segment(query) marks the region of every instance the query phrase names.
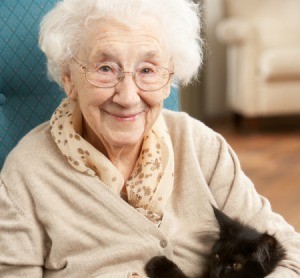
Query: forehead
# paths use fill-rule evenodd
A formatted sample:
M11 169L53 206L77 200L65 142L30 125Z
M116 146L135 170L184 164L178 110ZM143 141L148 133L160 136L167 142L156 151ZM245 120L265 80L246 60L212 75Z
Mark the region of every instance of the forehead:
M97 22L90 28L85 37L80 52L83 57L86 60L90 62L103 59L125 59L127 60L139 58L151 58L161 60L167 59L167 50L162 33L156 23L147 21L141 23L136 27L126 25L122 23L110 20Z

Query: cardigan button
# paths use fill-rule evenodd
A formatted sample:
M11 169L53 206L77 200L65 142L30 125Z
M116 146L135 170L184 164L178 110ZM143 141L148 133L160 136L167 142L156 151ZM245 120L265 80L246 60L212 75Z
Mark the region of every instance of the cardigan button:
M166 248L168 244L168 242L167 241L163 239L163 240L160 241L160 245L162 248Z

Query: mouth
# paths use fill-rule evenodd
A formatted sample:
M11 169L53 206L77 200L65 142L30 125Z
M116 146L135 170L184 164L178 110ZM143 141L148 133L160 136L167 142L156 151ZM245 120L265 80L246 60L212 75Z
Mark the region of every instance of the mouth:
M104 111L115 119L119 121L127 122L136 121L139 117L144 111L139 112L135 113L127 113L129 114L123 113L125 114L117 113L111 113L106 111Z

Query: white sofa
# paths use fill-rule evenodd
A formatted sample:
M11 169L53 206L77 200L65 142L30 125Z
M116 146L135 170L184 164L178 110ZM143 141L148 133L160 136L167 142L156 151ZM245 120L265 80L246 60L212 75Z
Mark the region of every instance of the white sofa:
M227 44L227 101L229 108L235 113L248 118L281 115L291 115L300 114L300 0L224 0L226 12L226 17L217 25L216 32L218 39Z

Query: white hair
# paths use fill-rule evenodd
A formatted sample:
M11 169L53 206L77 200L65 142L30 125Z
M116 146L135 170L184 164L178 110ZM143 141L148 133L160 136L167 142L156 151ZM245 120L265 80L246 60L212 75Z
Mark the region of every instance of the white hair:
M175 80L184 86L197 76L198 70L202 62L203 55L202 48L202 41L200 37L200 11L198 5L189 0L79 0L62 0L49 12L44 17L40 28L39 45L41 49L46 55L48 72L49 77L61 86L61 76L69 70L70 59L75 56L82 42L81 38L88 27L90 22L102 18L110 18L120 20L126 24L130 24L146 15L153 17L159 22L164 33L166 43L171 55L174 69Z

